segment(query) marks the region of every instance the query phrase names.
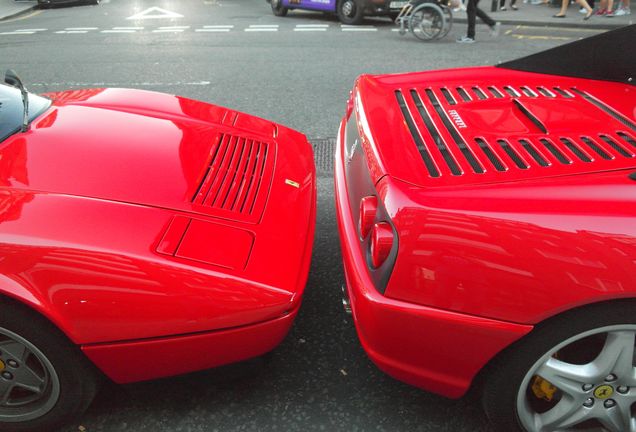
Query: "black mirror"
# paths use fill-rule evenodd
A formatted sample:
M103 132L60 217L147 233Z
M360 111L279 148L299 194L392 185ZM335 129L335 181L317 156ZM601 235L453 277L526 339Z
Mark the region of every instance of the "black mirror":
M18 88L22 88L23 87L21 79L18 76L14 70L10 69L6 71L5 76L5 80L4 78L5 83Z

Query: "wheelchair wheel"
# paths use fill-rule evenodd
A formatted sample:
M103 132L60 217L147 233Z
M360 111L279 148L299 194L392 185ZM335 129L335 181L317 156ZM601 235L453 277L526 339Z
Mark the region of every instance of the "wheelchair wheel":
M441 6L442 12L443 10L445 20L445 24L444 29L438 37L440 39L446 36L450 31L451 30L453 21L452 10L450 7L446 6Z
M439 6L433 3L423 3L416 7L411 14L409 21L409 28L415 37L421 40L432 40L438 38L444 32L446 25L446 19L442 10Z

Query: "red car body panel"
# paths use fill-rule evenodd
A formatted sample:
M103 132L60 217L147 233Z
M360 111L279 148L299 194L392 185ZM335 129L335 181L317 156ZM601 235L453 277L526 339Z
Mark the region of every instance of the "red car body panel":
M252 349L238 350L233 358L243 358L250 352L259 354L274 347L291 324L300 303L309 268L315 216L315 171L311 148L302 134L268 121L209 104L163 94L131 90L103 89L52 93L53 106L33 122L29 132L14 135L0 145L0 293L22 301L45 315L97 362L100 367L130 381L135 379L136 365L146 363L139 380L190 370L187 366L154 368L150 350L137 349L136 362L122 362L115 354L134 345L134 341L161 338L173 341L183 335L207 334L184 343L205 349L204 340L220 343L209 350L211 355L240 342L243 334L247 345L259 333L262 340ZM153 344L154 354L162 345L169 351L171 343ZM198 366L197 360L183 360L182 365ZM206 364L216 364L220 360L210 358Z
M587 304L636 297L636 183L628 175L636 170L636 90L628 85L483 67L399 75L359 77L339 131L335 170L336 205L348 292L360 341L372 360L383 370L399 379L452 398L465 394L476 374L499 352L532 330L534 325L561 312ZM360 234L359 202L366 196L376 196L380 207L375 223L391 222L396 250L384 268L373 268L368 240Z

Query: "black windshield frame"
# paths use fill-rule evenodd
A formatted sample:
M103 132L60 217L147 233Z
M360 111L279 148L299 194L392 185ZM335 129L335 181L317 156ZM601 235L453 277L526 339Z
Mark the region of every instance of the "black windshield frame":
M20 132L22 127L24 108L21 94L19 89L6 85L0 84L0 144L13 135ZM29 124L34 120L45 112L52 104L51 100L29 92L29 114L28 118Z

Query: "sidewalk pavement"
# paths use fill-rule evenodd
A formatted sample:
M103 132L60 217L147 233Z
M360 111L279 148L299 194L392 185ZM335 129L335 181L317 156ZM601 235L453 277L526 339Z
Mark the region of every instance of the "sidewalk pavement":
M579 5L569 5L566 18L551 18L554 14L558 12L558 8L546 4L534 5L517 0L518 11L511 10L508 5L508 11L490 12L492 0L480 0L479 7L488 13L494 20L499 21L504 25L520 25L544 27L565 27L599 29L612 29L634 24L636 20L636 6L633 14L629 15L609 18L602 16L594 16L587 21L583 20L584 15L579 13ZM37 0L0 0L0 22L26 14L37 6ZM454 22L466 23L466 12L454 12Z
M12 0L0 0L0 22L2 21L11 19L27 13L35 8L37 4L37 0L22 0L18 1Z
M609 30L629 25L636 23L636 6L631 6L634 10L631 15L627 15L612 17L599 16L593 15L589 20L584 21L584 14L579 13L579 6L575 4L568 7L565 18L553 18L552 16L558 12L560 8L547 4L533 5L529 3L525 3L521 0L516 0L517 11L511 10L509 3L510 0L506 0L507 11L491 12L492 0L480 0L478 6L493 19L500 22L504 25L520 25L542 27L547 27L603 29ZM463 11L453 12L454 22L466 23L466 13ZM600 0L596 0L596 5L600 4ZM619 0L613 4L620 3ZM481 23L478 18L477 23Z

